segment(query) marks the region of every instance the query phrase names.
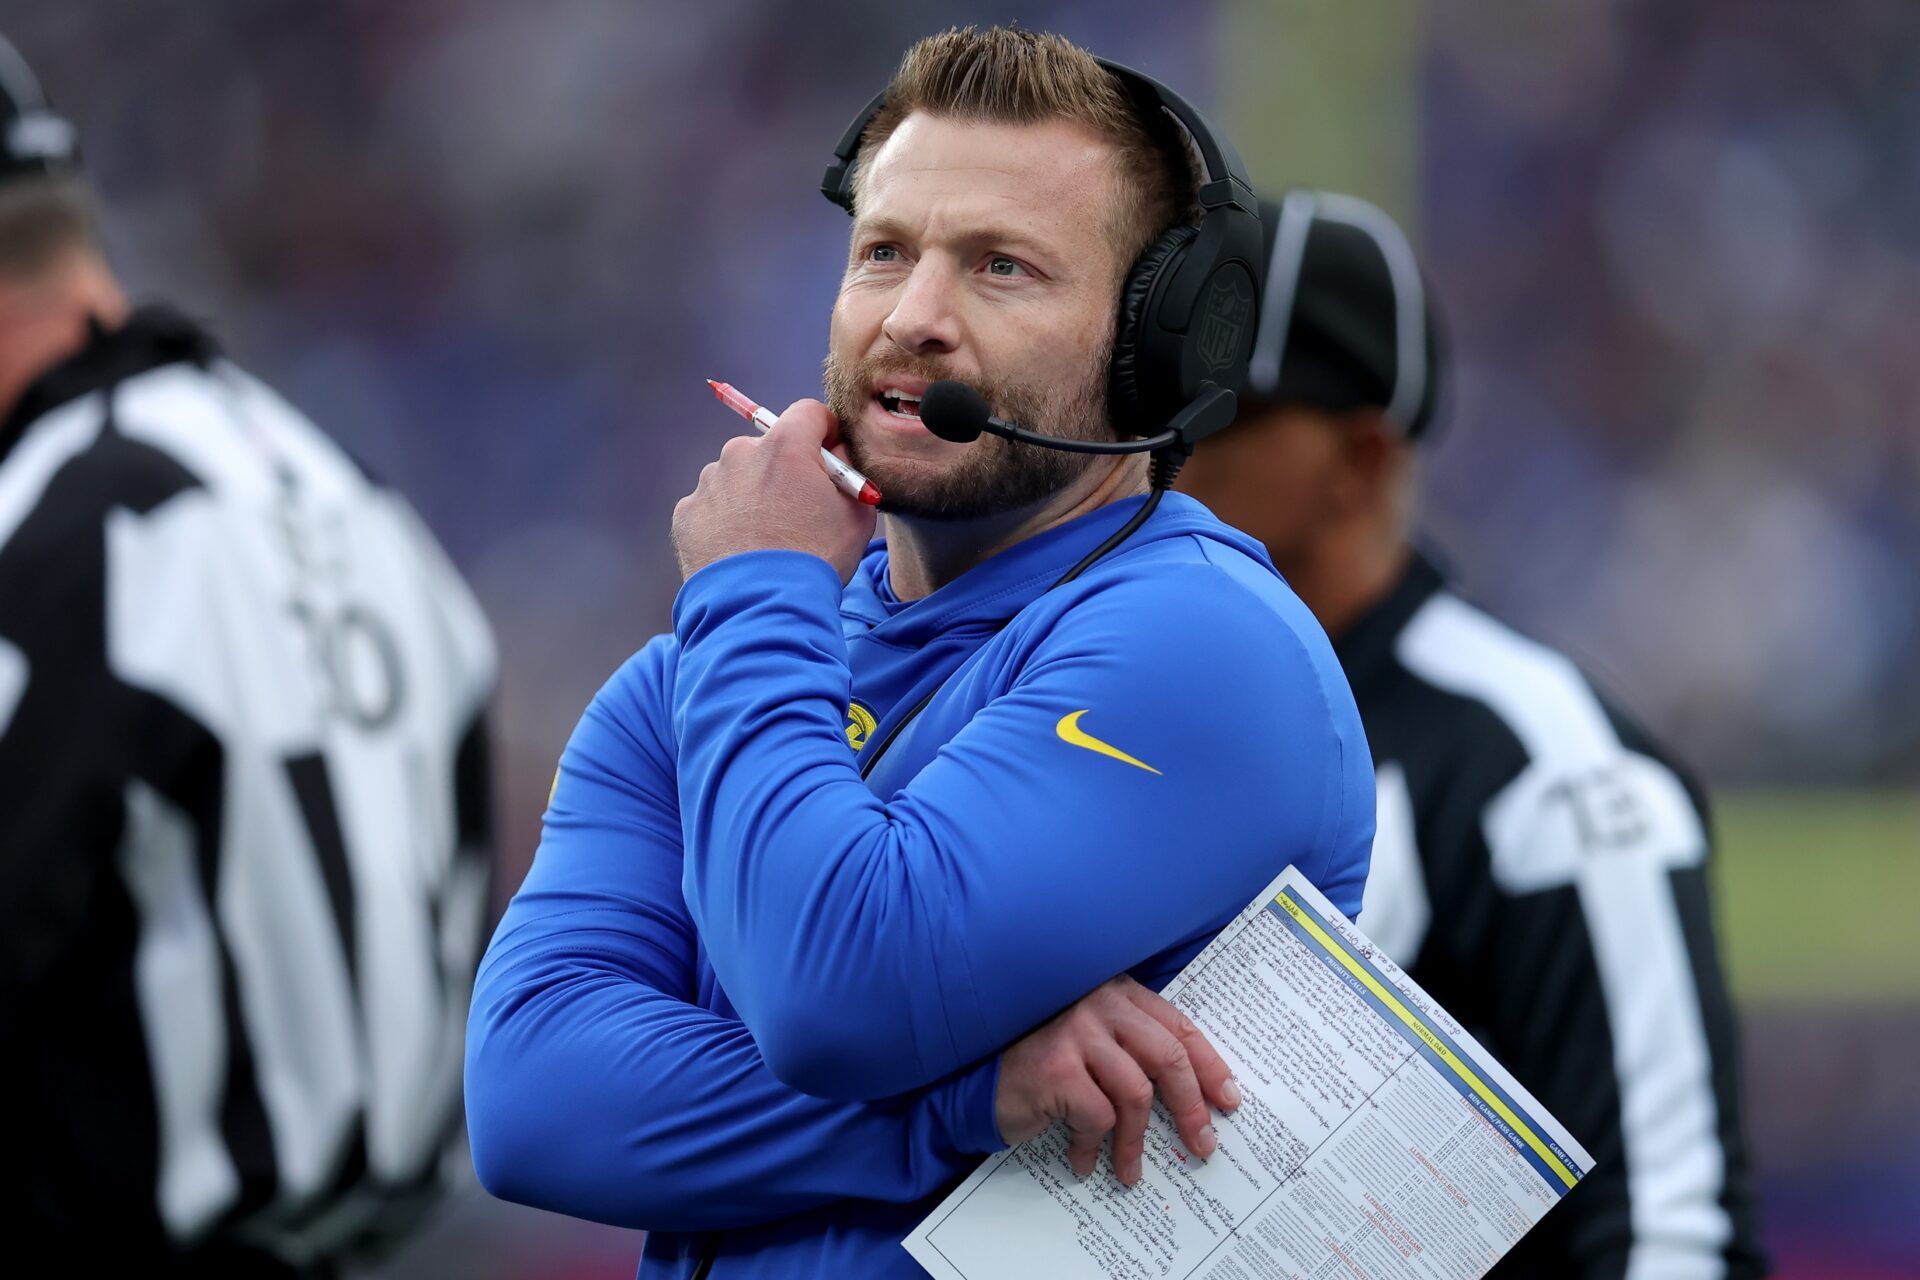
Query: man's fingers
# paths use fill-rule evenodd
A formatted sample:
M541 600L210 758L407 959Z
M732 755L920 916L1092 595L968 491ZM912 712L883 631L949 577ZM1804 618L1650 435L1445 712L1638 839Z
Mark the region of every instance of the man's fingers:
M837 422L830 410L818 400L807 399L794 402L778 418L773 427L769 429L765 439L779 447L802 447L811 450L823 447L836 432Z
M1179 1039L1191 1061L1193 1073L1207 1102L1223 1111L1233 1111L1243 1099L1228 1066L1197 1026L1175 1006L1157 994L1133 983L1125 992L1129 1001Z
M1118 1181L1131 1186L1141 1178L1145 1130L1151 1113L1155 1092L1154 1084L1131 1055L1113 1041L1095 1042L1087 1054L1087 1069L1113 1107L1115 1118L1113 1129L1113 1165Z
M846 434L844 423L829 409L826 415L826 434L821 444L830 451L839 454L844 452Z
M1173 1120L1182 1141L1191 1152L1203 1158L1212 1155L1215 1145L1211 1116L1184 1043L1155 1020L1136 1008L1129 1008L1117 1018L1114 1029L1117 1042L1152 1079Z
M1096 1166L1101 1142L1115 1126L1116 1112L1106 1093L1084 1072L1062 1093L1063 1119L1069 1135L1067 1154L1070 1165L1077 1175L1084 1177L1092 1173Z

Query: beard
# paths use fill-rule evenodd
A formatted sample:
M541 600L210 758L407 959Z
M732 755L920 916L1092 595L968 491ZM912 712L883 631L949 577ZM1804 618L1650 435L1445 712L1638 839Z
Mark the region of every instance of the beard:
M861 421L880 377L900 375L936 381L955 376L938 362L894 350L843 365L830 350L822 372L828 405L843 425L843 438L851 463L883 492L880 512L938 521L964 521L1000 515L1037 505L1059 492L1097 461L1097 455L1069 453L984 434L967 446L965 452L936 472L927 462L880 455L866 437ZM1111 348L1109 342L1078 375L1063 382L1041 384L974 376L961 379L984 396L994 415L1047 434L1086 440L1116 439L1107 419L1106 382Z

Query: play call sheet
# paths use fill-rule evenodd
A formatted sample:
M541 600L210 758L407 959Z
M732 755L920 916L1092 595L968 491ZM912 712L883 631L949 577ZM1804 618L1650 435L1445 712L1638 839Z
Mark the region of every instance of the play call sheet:
M1285 1278L1479 1277L1565 1194L1591 1165L1586 1151L1442 1010L1291 867L1166 987L1164 994L1195 1021L1232 1068L1245 1100L1235 1114L1215 1119L1219 1149L1205 1163L1185 1152L1163 1108L1157 1108L1147 1135L1143 1180L1130 1189L1116 1182L1107 1153L1086 1180L1072 1174L1061 1127L987 1161L912 1233L904 1247L939 1280L1279 1280Z

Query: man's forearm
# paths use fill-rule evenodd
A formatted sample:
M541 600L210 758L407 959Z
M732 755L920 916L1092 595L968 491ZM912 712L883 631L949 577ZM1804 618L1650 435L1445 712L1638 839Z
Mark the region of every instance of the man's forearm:
M691 577L674 606L680 660L672 693L686 904L722 983L778 1076L806 1092L846 1098L878 1098L918 1086L1002 1048L1111 978L1222 925L1288 861L1352 911L1366 863L1348 847L1371 828L1342 815L1371 811L1370 772L1339 769L1353 745L1340 741L1305 653L1273 652L1270 614L1225 579L1174 613L1160 584L1108 587L1051 622L1002 681L900 788L882 800L863 781L842 729L850 682L838 615L839 582L819 557L767 551L729 557ZM1063 729L1097 705L1101 732L1150 760L1089 750ZM1177 686L1155 678L1197 631L1210 635L1210 661L1189 667Z
M650 988L619 958L633 943L625 933L584 922L570 928L562 944L532 943L489 958L478 980L469 1031L467 1101L473 1156L483 1183L496 1196L571 1215L638 1229L697 1231L750 1226L847 1198L908 1202L929 1194L966 1168L971 1159L1001 1146L992 1121L996 1064L986 1063L914 1094L875 1103L833 1102L798 1093L773 1077L744 1025Z

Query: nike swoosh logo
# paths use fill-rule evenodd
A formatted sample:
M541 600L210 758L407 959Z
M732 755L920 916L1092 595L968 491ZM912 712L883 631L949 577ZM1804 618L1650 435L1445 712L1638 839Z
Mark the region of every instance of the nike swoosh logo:
M1079 720L1091 709L1082 709L1063 716L1056 725L1057 735L1064 741L1144 770L1162 777L1161 771L1110 744L1094 737L1079 728Z

